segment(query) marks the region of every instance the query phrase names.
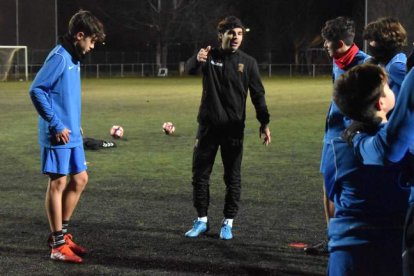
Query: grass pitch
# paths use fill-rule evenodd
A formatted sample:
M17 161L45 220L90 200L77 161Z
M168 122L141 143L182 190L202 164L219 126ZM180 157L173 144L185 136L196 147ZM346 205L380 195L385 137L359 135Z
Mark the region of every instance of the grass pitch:
M0 275L48 275L64 273L68 275L167 275L171 274L188 275L324 275L327 258L307 256L300 250L287 247L290 242L317 243L325 234L322 201L322 178L318 172L325 116L329 103L332 84L329 78L313 79L263 79L271 118L272 145L264 147L258 137L258 124L252 104L248 102L242 170L242 198L240 212L234 223L234 240L221 242L218 237L224 199L223 170L219 153L211 178L210 233L197 239L184 239L184 233L189 229L196 214L192 204L191 169L192 151L197 125L196 120L201 92L201 78L142 78L138 79L83 79L83 129L87 137L110 140L109 129L117 123L125 128L124 139L116 140L117 148L86 152L90 180L69 226L79 243L91 249L83 265L72 265L50 261L47 245L48 225L44 209L44 195L48 178L40 174L39 147L37 141L37 116L28 96L29 82L0 83L0 120L2 132L0 139L1 188L0 195ZM172 121L177 128L173 136L164 135L161 128L164 121Z

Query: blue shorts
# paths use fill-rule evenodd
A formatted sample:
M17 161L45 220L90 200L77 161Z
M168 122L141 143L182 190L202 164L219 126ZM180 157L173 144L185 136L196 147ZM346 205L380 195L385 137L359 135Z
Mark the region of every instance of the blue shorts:
M51 148L41 147L41 169L42 173L47 174L62 174L60 175L76 174L86 170L87 169L85 155L83 145L73 148Z

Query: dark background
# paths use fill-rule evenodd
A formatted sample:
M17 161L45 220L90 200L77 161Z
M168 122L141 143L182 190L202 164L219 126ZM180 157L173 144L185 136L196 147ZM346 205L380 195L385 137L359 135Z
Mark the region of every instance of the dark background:
M326 20L342 15L351 17L356 21L357 31L356 43L362 48L363 44L361 35L365 22L365 0L238 0L124 0L113 1L107 0L34 0L30 1L20 0L1 0L0 5L0 45L27 45L29 49L29 63L41 63L50 49L55 44L56 36L65 33L69 19L79 9L91 10L105 25L107 36L106 44L97 48L94 54L90 56L87 62L94 63L153 63L167 65L185 60L201 47L216 45L216 37L215 28L219 19L227 15L239 16L250 31L246 36L242 48L257 59L261 63L327 63L326 55L320 60L306 61L306 54L310 49L323 47L319 31ZM409 32L409 45L413 41L414 25L414 0L369 0L368 5L368 22L382 16L397 16ZM18 15L18 29L16 19Z

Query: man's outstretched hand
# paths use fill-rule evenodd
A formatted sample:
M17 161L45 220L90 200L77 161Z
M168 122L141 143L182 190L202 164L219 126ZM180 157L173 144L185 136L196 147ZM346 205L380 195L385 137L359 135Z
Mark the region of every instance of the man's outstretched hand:
M200 62L206 62L210 49L211 51L211 46L208 46L205 48L200 49L200 50L197 55L197 61Z

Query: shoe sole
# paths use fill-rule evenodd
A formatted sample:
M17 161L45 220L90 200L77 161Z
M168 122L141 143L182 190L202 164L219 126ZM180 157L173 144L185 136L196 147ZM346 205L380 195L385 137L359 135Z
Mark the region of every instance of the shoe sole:
M185 233L185 237L190 238L196 238L203 234L206 234L209 230L209 228L207 228L204 232L200 232L197 236L187 236Z
M74 263L79 264L83 263L83 259L81 257L79 261L74 260L70 260L58 257L50 256L50 258L52 261L56 261L70 263Z

